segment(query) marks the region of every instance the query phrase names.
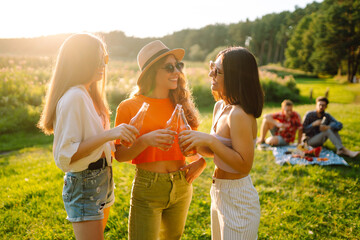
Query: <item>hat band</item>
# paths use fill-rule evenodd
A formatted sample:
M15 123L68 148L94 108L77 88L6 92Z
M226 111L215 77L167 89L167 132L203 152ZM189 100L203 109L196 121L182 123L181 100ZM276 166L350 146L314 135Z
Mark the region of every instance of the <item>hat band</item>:
M159 56L163 54L164 53L168 52L170 50L168 49L163 49L159 51L146 61L142 68L141 67L142 72L146 67L148 64L149 64L155 59Z

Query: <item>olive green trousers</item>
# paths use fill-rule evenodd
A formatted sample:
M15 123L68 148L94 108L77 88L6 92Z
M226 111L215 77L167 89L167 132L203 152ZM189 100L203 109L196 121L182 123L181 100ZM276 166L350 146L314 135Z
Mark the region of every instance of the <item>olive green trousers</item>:
M192 196L192 185L187 182L185 178L185 172L179 171L168 173L156 173L137 168L133 184L130 204L129 225L129 239L134 240L153 240L162 239L171 240L180 239L183 232L188 211Z

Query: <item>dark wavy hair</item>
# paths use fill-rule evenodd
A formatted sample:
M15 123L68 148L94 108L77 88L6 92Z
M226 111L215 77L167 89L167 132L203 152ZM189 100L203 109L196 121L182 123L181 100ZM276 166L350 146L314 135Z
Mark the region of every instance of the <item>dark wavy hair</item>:
M218 53L217 58L221 55L224 74L224 91L223 96L216 92L212 92L216 100L222 99L232 105L239 105L247 114L251 114L256 118L261 116L264 103L264 94L260 82L258 68L255 58L252 53L245 48L241 47L230 47Z
M177 88L169 91L169 97L175 108L176 104L181 104L184 110L185 115L189 124L193 129L199 127L199 113L194 103L192 95L188 87L187 82L185 75L181 71L177 84ZM163 64L169 55L166 55L151 66L137 84L139 90L132 95L148 95L152 93L156 86L155 78L158 70Z

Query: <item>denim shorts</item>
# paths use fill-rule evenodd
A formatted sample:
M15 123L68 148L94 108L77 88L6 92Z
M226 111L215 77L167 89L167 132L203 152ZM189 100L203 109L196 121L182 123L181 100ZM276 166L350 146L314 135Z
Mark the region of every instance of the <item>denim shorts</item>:
M93 220L100 220L104 218L104 208L110 207L114 202L115 199L114 194L114 184L112 171L112 167L108 166L104 168L93 170L86 170L79 172L67 172L64 177L64 183L62 196L67 214L67 219L71 222L77 222Z
M274 126L271 130L270 128L270 132L272 136L276 136L278 138L278 142L277 146L284 146L290 144L286 142L282 136L278 135L276 135L277 131L279 130L279 128L275 126L275 128Z

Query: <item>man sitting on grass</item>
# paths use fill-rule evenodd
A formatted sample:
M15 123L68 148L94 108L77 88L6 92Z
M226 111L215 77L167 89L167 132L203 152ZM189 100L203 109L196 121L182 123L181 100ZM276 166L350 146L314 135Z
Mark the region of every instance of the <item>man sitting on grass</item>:
M318 97L316 100L316 110L307 112L304 117L303 126L303 130L306 136L306 141L308 145L313 147L322 146L329 137L330 140L335 146L337 150L336 154L340 155L342 154L351 157L356 157L359 153L359 151L355 152L348 149L343 146L341 139L338 133L343 127L342 123L333 118L330 114L325 112L325 108L326 109L329 102L326 97Z
M260 131L260 137L257 142L260 149L264 149L270 145L273 146L282 146L287 145L295 141L296 131L298 131L298 144L302 143L301 142L302 130L301 118L299 114L293 110L293 101L286 99L281 104L282 111L277 113L266 114L263 119ZM265 140L266 134L270 129L271 136Z

